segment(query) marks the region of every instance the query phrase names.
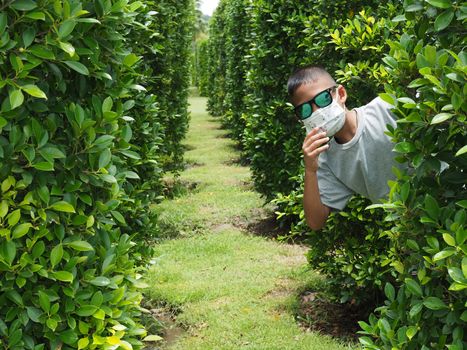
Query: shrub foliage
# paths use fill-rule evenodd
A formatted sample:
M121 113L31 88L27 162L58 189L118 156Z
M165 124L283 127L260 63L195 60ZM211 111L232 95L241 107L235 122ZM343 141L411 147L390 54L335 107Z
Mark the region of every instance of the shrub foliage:
M251 0L240 10L238 1L222 2L211 23L208 54L209 100L212 114L221 116L242 145L250 161L256 188L268 199L277 203L279 218L292 225L290 237L303 234L310 245L309 260L313 267L327 274L336 298L358 302L373 302L379 307L369 321L361 323L363 330L362 344L368 348L405 348L409 349L442 348L461 349L465 346L463 325L467 316L465 301L467 284L465 221L466 212L465 161L466 110L465 93L466 68L465 39L466 6L462 2L453 0L411 0L386 2L341 0L336 2L312 1L307 3ZM286 80L294 68L309 63L324 65L348 89L350 107L366 103L378 94L395 106L394 113L398 119L398 128L387 131L394 141L398 161L409 163L408 172L397 172L387 203L369 207L368 200L355 196L344 211L332 215L326 228L317 234L306 229L301 202L303 198L301 148L304 132L292 115L286 94ZM228 80L235 69L246 72L231 85ZM241 26L232 29L228 24L242 11ZM241 97L235 105L230 102L229 96Z
M2 3L0 10L0 93L1 101L0 124L0 306L0 346L6 349L72 349L141 348L140 338L147 332L139 322L139 306L142 296L138 260L150 254L132 241L136 236L148 234L141 223L148 219L147 204L143 199L153 195L150 190L160 191L160 168L165 165L164 155L175 154L174 159L180 159L179 142L186 127L186 92L181 91L181 97L170 111L161 110L169 98L159 92L156 81L151 86L152 94L144 92L145 79L160 68L159 64L137 63L146 55L154 57L161 47L149 39L160 29L141 28L148 25L144 20L151 16L149 7L138 1L82 0L50 1L15 0ZM165 85L172 94L186 86L179 75L173 85ZM187 19L191 18L191 1L183 1L184 11ZM189 63L178 61L182 68ZM170 50L181 50L175 44ZM142 35L135 41L135 32ZM172 117L172 126L165 118Z

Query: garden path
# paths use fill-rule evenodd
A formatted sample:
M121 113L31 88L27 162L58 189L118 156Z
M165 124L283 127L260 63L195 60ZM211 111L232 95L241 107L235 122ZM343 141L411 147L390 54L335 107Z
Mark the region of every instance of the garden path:
M189 165L172 188L173 199L167 200L157 207L161 227L170 237L157 245L155 264L148 274L149 288L145 296L177 314L174 322L162 348L191 350L230 349L298 350L303 349L326 350L351 348L329 337L301 329L295 318L294 314L298 306L298 295L306 288L320 283L320 277L308 270L305 257L306 249L302 246L281 243L268 237L255 234L252 229L271 217L271 208L263 207L263 201L253 189L248 168L239 164L239 153L232 140L227 138L227 131L221 128L219 120L208 115L206 111L206 98L194 97L189 100L192 117L186 143L188 149L185 156Z

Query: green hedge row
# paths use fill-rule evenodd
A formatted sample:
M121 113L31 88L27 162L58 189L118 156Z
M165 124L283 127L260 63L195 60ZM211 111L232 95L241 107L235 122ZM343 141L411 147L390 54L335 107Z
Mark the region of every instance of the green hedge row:
M86 1L13 0L0 5L0 96L1 100L0 135L0 347L7 349L129 349L142 347L141 338L147 332L139 322L142 281L139 271L151 252L142 242L156 232L144 227L147 222L153 223L148 211L149 201L161 194L161 169L170 168L181 159L180 139L186 127L187 120L184 78L179 76L190 65L182 58L187 40L170 47L180 59L174 63L173 72L159 63L159 52L168 44L157 40L164 20L151 22L156 13L149 2L100 0ZM188 24L193 8L191 1L184 1L184 6L158 2L159 10L181 11ZM171 82L164 86L166 95L159 90L159 81L153 80L154 71L163 74L165 68ZM166 100L176 93L180 94L176 102Z
M331 3L323 1L299 2L253 1L244 8L243 26L228 28L229 18L239 11L237 1L224 2L215 14L211 25L209 49L211 84L208 89L211 112L220 115L231 128L250 160L256 187L268 200L273 200L278 205L278 216L292 225L291 237L304 234L310 245L309 260L313 267L327 274L336 298L373 303L380 307L367 323L360 324L368 336L360 339L367 348L449 348L460 349L465 345L462 324L467 318L466 306L467 270L465 223L466 190L465 185L465 86L466 70L465 37L466 6L459 1L443 0L377 2L373 1L355 2L343 0ZM286 97L286 80L295 67L309 63L325 65L348 90L350 107L364 104L381 92L384 99L396 105L394 112L399 119L398 128L390 131L400 161L409 161L410 173L398 173L387 204L366 209L370 202L355 196L344 211L332 215L326 228L318 233L308 231L303 219L301 145L305 133L294 118ZM245 79L227 89L225 81L238 68ZM228 103L227 94L241 95L243 104L238 107ZM242 60L231 53L245 52ZM243 125L244 129L237 132L234 127Z

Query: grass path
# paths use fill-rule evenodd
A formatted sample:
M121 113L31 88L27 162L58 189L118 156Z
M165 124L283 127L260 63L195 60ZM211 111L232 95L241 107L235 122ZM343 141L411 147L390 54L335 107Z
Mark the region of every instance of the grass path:
M249 169L235 162L238 156L232 141L225 137L226 131L220 128L219 122L205 112L205 98L191 98L192 121L186 142L190 150L185 155L191 166L181 175L181 179L191 190L179 189L179 195L162 203L157 209L160 213L160 221L167 231L179 234L177 238L166 240L157 246L156 263L147 276L150 287L146 293L147 297L155 301L161 301L180 310L176 321L187 330L171 344L166 344L163 348L188 350L233 349L277 350L292 349L307 349L326 350L351 348L325 336L300 330L292 313L297 306L296 299L297 293L306 286L320 283L319 277L306 269L305 248L295 245L282 244L266 238L253 235L239 228L266 215L258 194L251 189Z

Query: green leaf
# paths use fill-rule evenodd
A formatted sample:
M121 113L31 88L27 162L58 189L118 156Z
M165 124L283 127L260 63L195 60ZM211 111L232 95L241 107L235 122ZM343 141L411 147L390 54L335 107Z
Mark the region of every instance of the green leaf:
M99 177L103 180L108 183L117 183L117 182L116 178L112 175L108 174L101 174Z
M406 7L405 10L407 12L416 12L424 9L423 5L418 3L419 4L413 4Z
M456 157L461 155L467 152L467 145L464 145L462 148L457 151L455 155Z
M31 85L27 85L21 86L21 89L28 93L30 95L35 97L42 98L47 100L47 96L46 95L38 86L30 84Z
M463 274L466 279L467 277L467 257L464 257L462 260L461 265Z
M436 310L447 309L448 307L442 300L436 297L428 297L423 301L423 305L429 309L434 310Z
M448 8L452 6L451 0L426 0L426 2L435 7L442 8L444 9Z
M39 162L32 165L35 169L43 171L54 171L54 164L46 161L42 161L44 162Z
M20 11L29 11L37 7L37 5L35 1L31 0L17 0L12 3L9 5L13 8Z
M74 61L64 61L65 64L72 69L81 74L85 75L89 75L89 71L87 67L82 64L82 63Z
M419 302L412 307L409 312L410 317L413 318L417 316L421 311L423 307L423 304L420 302Z
M25 223L19 225L14 228L12 233L12 237L16 239L21 237L27 234L32 226L30 223Z
M108 97L104 99L102 106L102 111L103 113L111 111L113 105L113 101L111 97L109 95Z
M49 160L58 159L62 158L60 159L66 158L66 156L60 149L55 146L45 146L39 150L39 153L45 158Z
M99 163L98 167L101 168L105 168L110 162L112 155L109 149L104 149L101 153L99 157Z
M379 96L382 100L394 106L396 105L396 100L395 96L385 93L380 93Z
M402 262L398 261L395 261L391 263L391 267L392 265L396 270L398 272L401 274L405 273L404 272L404 266Z
M41 322L40 318L43 314L43 313L40 309L33 307L26 307L27 314L29 318L30 319L34 322L39 323Z
M450 246L455 246L456 244L455 238L451 235L447 233L443 233L443 238L446 243Z
M110 279L106 277L102 276L98 277L97 277L92 280L91 280L88 282L94 285L102 287L107 286L110 284Z
M12 264L16 256L16 244L12 241L5 241L1 246L1 254L2 252L0 259L3 258L5 262L9 265L13 265Z
M63 256L63 247L61 243L60 243L52 249L50 256L50 260L52 268L56 266L61 260Z
M1 117L0 118L0 129L7 125L8 123L8 122L5 118Z
M88 23L101 24L101 22L95 18L80 18L76 20L78 21L76 22Z
M18 305L23 306L23 300L20 294L15 290L10 290L5 293L8 298Z
M393 286L388 282L389 283L386 283L384 290L385 294L390 301L394 301L395 299L395 290Z
M459 283L462 284L467 284L467 279L465 278L464 277L462 270L456 267L449 267L448 270L449 275L454 281Z
M89 343L90 342L88 338L81 338L78 342L78 350L85 349L88 347Z
M34 27L29 27L24 31L22 36L23 40L24 48L26 48L30 46L34 40L36 35L36 31Z
M146 88L141 85L137 84L133 84L128 87L131 89L133 89L139 91L147 91Z
M0 34L1 36L4 32L6 28L7 24L7 16L5 12L0 12Z
M34 45L28 49L32 54L40 58L51 60L55 60L55 56L53 52L49 49L43 46L39 45Z
M440 210L437 201L430 195L428 194L425 196L424 207L425 210L431 218L435 220L438 220Z
M372 339L368 337L360 337L359 340L360 343L366 347L367 346L375 347L373 346L375 346Z
M132 53L128 55L124 58L123 64L129 67L131 67L137 62L140 60L140 57L137 56L133 53Z
M401 97L397 99L398 101L403 103L406 104L412 104L416 105L416 102L410 98L406 97Z
M8 215L8 223L11 227L12 226L16 225L19 221L21 217L21 213L20 209L18 209L10 213L10 215Z
M14 109L22 105L24 101L24 96L21 90L16 89L12 89L9 94L9 98L11 109Z
M72 32L76 25L76 23L75 19L67 19L61 24L58 31L58 35L59 39L62 39L69 35Z
M9 209L8 202L6 200L2 200L0 203L0 218L4 218L7 214Z
M440 113L433 117L432 121L431 119L431 124L437 124L445 121L453 117L455 115L451 113Z
M75 209L74 208L70 203L63 201L59 201L55 203L54 203L49 207L57 211L71 213L75 213Z
M163 338L157 335L150 335L146 336L143 340L143 341L148 342L157 342L163 340Z
M454 17L455 12L451 9L449 9L440 14L436 19L434 25L436 31L440 31L448 27L449 25L452 21Z
M123 216L120 212L116 211L113 211L112 209L111 213L117 221L118 221L123 224L126 224L126 222Z
M60 338L65 344L70 345L70 346L75 345L78 340L78 336L75 330L71 329L67 329L67 330L61 332L60 334Z
M442 260L456 253L456 250L453 248L447 248L439 252L433 256L433 261L437 261Z
M412 152L416 150L416 148L413 143L409 142L400 142L395 145L394 150L399 153L408 153Z
M422 290L420 286L415 280L408 278L406 278L405 281L406 286L409 291L414 295L421 297L423 294Z
M47 327L53 331L57 328L58 324L58 322L54 319L52 318L48 318L46 322Z
M76 312L77 315L84 317L92 316L98 309L99 308L93 305L82 305Z
M418 330L419 329L415 326L411 326L407 328L406 333L406 334L410 341L413 337L414 337Z
M53 272L53 276L58 280L65 282L73 282L73 274L67 271L56 271L58 272Z
M120 154L121 153L126 156L133 159L141 159L140 155L137 153L133 151L127 150L120 150Z
M30 12L25 15L25 17L32 19L38 20L42 20L45 21L45 15L44 13L39 11L34 11L36 12Z
M70 43L66 42L61 42L60 40L59 44L60 48L64 51L69 54L70 57L73 57L75 54L75 48Z
M71 242L65 244L68 246L69 246L75 250L80 251L93 251L94 249L91 244L85 241L75 241Z
M110 147L110 146L112 142L115 137L110 135L102 135L94 141L93 146L97 148L102 148Z

